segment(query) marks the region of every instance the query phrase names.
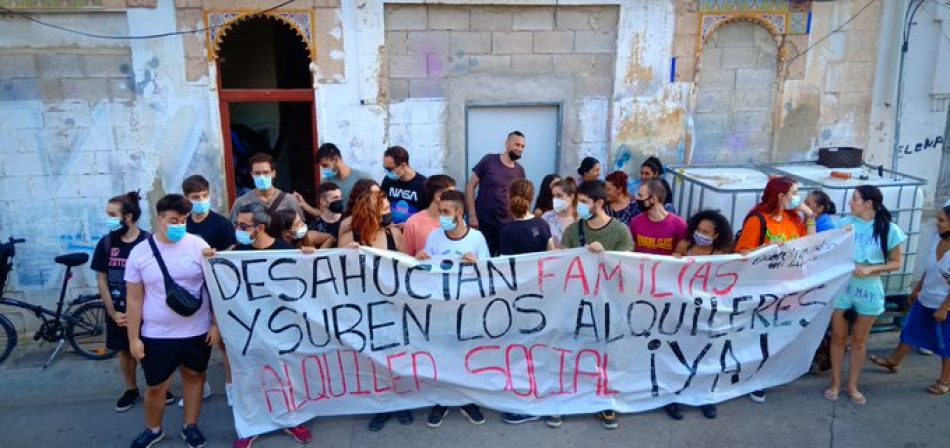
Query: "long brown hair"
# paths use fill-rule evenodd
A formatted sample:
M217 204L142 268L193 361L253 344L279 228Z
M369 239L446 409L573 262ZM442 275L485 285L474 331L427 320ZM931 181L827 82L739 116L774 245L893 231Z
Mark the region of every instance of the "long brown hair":
M534 187L531 181L526 179L515 179L509 185L507 193L509 205L509 210L515 219L519 219L528 214L531 210L531 202L534 195Z
M380 228L380 223L382 216L380 208L380 203L381 193L367 189L355 197L355 202L351 196L352 208L352 215L351 228L354 234L354 241L363 245L372 245Z

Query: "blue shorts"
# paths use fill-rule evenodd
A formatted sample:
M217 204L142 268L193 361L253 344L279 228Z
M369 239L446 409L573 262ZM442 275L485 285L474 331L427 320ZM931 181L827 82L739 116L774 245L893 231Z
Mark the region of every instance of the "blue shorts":
M842 310L854 309L857 314L864 316L878 316L884 312L885 308L885 295L882 280L878 277L857 278L852 277L849 281L843 293L835 299L835 308Z
M917 348L929 349L945 359L950 358L950 321L938 322L934 319L933 314L937 310L925 307L917 300L912 306L906 318L900 337L901 342Z

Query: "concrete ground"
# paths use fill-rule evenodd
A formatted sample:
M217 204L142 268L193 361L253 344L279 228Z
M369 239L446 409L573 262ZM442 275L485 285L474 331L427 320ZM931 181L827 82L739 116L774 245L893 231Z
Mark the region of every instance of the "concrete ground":
M452 412L441 428L431 429L424 425L426 411L417 410L415 424L403 427L393 420L382 432L372 433L365 429L369 416L348 416L316 419L311 425L315 438L312 447L361 447L414 448L432 446L474 447L541 446L547 448L601 446L673 447L949 447L947 423L950 412L950 396L936 397L924 391L939 374L939 358L912 354L898 375L884 373L872 366L865 368L862 388L870 403L864 406L853 405L845 396L833 403L821 398L829 377L808 375L793 383L770 391L765 404L756 404L743 397L721 404L717 420L705 420L697 410L688 409L685 420L675 423L660 411L622 416L620 429L608 431L590 416L569 417L560 429L552 429L537 421L517 426L504 424L497 413L486 411L487 423L481 426L470 425L458 412ZM113 361L91 362L70 353L47 371L40 369L41 357L51 349L47 346L27 351L21 346L0 369L0 447L126 447L143 426L142 404L123 414L116 414L112 407L122 388ZM217 359L210 370L215 394L204 405L200 423L212 447L229 447L234 435L231 414L222 393L221 364ZM186 446L178 433L182 413L178 407L168 407L165 418L166 439L157 446ZM897 342L897 333L872 335L870 352L885 355ZM299 446L286 435L277 433L260 438L255 448Z

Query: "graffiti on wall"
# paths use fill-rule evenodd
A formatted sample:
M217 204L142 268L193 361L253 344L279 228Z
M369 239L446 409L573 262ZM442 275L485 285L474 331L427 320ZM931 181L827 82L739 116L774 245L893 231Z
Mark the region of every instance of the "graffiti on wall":
M898 152L902 155L911 155L926 151L932 150L943 149L944 147L944 137L938 135L932 139L928 137L921 141L911 144L906 144L898 146Z

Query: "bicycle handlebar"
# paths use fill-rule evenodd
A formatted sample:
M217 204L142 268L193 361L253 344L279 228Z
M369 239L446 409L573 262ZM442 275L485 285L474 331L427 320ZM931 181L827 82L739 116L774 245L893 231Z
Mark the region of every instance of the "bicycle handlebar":
M13 244L25 243L26 240L22 238L12 238L12 237L8 239L10 243Z

